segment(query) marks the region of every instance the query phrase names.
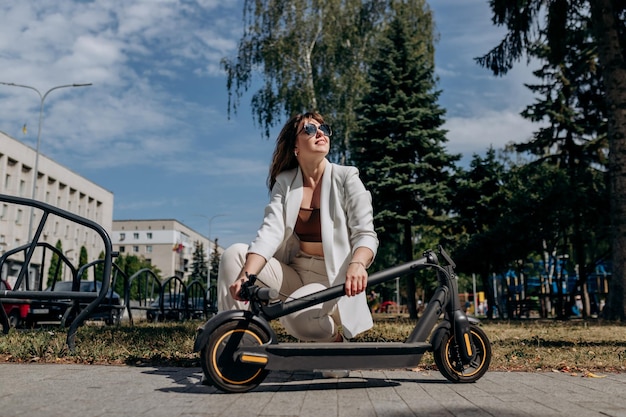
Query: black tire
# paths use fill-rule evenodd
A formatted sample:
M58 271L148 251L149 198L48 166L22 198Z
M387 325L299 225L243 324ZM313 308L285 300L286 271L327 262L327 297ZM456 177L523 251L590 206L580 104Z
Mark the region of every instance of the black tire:
M236 393L247 392L257 387L266 377L269 371L265 370L263 366L239 362L233 357L233 353L241 346L256 346L266 343L270 337L257 325L245 320L234 320L218 326L212 333L206 345L201 351L201 363L203 371L208 383L226 392Z
M11 312L8 316L9 327L12 328L20 328L21 324L21 320L22 321L20 316L19 311L11 311Z
M115 308L112 308L110 312L109 317L105 320L105 324L111 326L116 325L114 326L119 326L121 323L121 316L122 314L120 310Z
M439 348L433 352L435 362L441 374L450 381L460 383L469 383L474 382L481 378L487 371L489 367L492 355L490 343L487 336L482 329L474 325L470 325L470 332L473 345L476 351L472 360L468 363L461 363L460 357L455 339L450 331L443 332L442 339L439 344Z

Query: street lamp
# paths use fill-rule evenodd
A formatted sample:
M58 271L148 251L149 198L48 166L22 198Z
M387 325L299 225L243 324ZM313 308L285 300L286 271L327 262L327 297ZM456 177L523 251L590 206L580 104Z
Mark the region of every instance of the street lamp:
M10 86L30 89L36 92L40 98L40 107L37 140L33 182L32 189L32 199L34 200L36 196L36 185L38 173L38 166L40 150L41 131L42 127L44 102L49 93L55 90L63 88L84 87L93 85L92 83L80 84L72 84L56 86L50 89L43 94L37 89L31 86L12 83L0 82L0 84ZM31 205L28 232L28 242L30 242L32 235L32 226L34 209Z

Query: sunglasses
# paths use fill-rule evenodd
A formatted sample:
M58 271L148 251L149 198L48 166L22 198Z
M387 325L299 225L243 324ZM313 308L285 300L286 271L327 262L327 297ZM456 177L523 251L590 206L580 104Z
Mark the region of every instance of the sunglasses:
M318 126L312 123L306 123L303 127L298 133L298 134L304 131L307 135L311 136L316 134L318 129L321 130L324 135L329 137L333 134L332 133L331 127L327 124L322 124Z

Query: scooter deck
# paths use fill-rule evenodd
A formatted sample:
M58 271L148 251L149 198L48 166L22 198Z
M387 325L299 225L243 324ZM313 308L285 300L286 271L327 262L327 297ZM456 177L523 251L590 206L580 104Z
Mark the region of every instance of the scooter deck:
M431 344L424 342L409 343L389 342L382 343L372 342L357 342L355 343L288 343L268 344L257 346L248 346L239 350L235 355L241 362L261 364L268 370L298 370L343 369L347 370L364 369L375 369L413 367L418 365L424 353L431 349Z

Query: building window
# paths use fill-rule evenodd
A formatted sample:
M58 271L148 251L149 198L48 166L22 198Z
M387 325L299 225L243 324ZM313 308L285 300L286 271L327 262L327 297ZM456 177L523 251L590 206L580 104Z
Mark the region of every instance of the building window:
M124 241L125 239L125 233L120 233L120 241Z
M125 246L120 246L119 248L119 252L122 253L126 252L125 251Z
M152 239L153 235L152 236L152 232L147 232L147 239Z
M21 224L23 212L22 209L18 209L17 212L16 220L16 224Z
M147 245L146 248L146 253L152 253L153 248L152 245Z
M135 239L139 239L139 233L135 232L134 234L133 232L133 238Z
M135 246L137 245L133 246L133 252L135 253L139 253L139 246Z

